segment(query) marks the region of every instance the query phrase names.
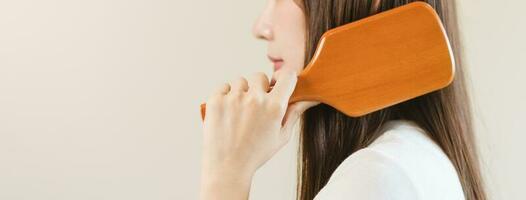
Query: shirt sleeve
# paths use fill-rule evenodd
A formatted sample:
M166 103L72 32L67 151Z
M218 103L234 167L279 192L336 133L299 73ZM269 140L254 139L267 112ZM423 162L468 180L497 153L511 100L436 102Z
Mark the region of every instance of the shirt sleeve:
M414 200L418 199L418 192L413 183L404 170L396 163L391 159L380 152L370 149L363 149L356 152L343 162L340 165L331 176L329 181L320 191L313 200L404 200Z

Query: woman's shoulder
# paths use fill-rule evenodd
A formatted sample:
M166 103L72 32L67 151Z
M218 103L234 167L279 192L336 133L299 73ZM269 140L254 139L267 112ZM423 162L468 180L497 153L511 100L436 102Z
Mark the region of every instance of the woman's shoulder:
M453 166L446 154L442 150L426 133L426 131L421 128L414 122L405 120L390 120L382 128L383 134L375 140L367 147L361 150L365 152L373 151L381 154L392 161L404 166L413 164L417 164L414 161L418 160L419 165L423 164L422 162L427 161L432 163L437 162L449 167L453 167ZM348 158L352 159L352 155Z
M350 156L343 162L338 167L331 176L329 181L320 191L313 200L338 200L349 199L376 200L392 199L397 200L410 200L421 199L413 182L399 165L394 162L385 155L379 152L367 148L358 151Z
M451 162L437 144L426 135L424 130L411 121L395 120L387 123L383 128L384 133L369 146L354 153L344 160L333 173L329 181L316 197L317 200L332 199L343 199L350 196L360 196L356 199L464 199L461 186L455 170Z

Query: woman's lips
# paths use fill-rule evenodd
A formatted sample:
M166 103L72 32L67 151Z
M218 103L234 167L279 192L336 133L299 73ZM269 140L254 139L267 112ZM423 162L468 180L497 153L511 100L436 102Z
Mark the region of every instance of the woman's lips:
M274 67L274 71L275 71L279 70L282 66L283 65L283 61L275 61L274 63L273 61Z
M280 69L283 65L284 63L283 59L279 58L271 57L273 56L268 56L269 60L273 63L274 67L274 71L276 71Z

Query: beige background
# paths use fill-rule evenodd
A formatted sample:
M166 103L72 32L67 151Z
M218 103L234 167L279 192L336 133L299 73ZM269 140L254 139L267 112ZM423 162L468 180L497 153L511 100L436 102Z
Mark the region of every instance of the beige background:
M10 200L33 199L67 200L76 199L138 199L197 199L198 193L201 139L201 130L198 106L219 83L257 71L263 71L270 75L271 69L265 58L265 43L251 38L250 29L258 13L263 9L265 1L211 0L198 1L124 0L46 0L0 0L0 199ZM461 17L467 64L470 72L476 107L476 119L485 169L494 199L524 199L525 162L524 129L526 106L525 81L526 31L524 9L526 2L517 0L482 1L466 0L461 2ZM292 142L257 173L252 188L251 199L292 199L294 195L296 145Z

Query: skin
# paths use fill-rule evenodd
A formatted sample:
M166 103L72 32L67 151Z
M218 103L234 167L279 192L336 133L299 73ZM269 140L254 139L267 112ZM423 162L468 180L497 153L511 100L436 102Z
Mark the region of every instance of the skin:
M293 0L268 0L267 5L254 25L253 33L256 38L268 41L268 57L275 65L272 81L262 72L255 73L247 78L240 77L218 87L207 101L207 112L203 125L204 132L201 177L201 199L229 200L248 199L253 176L258 168L265 163L290 140L292 129L302 113L307 109L320 103L308 101L297 102L289 105L288 101L296 85L298 73L303 69L306 27L304 14L299 4Z

